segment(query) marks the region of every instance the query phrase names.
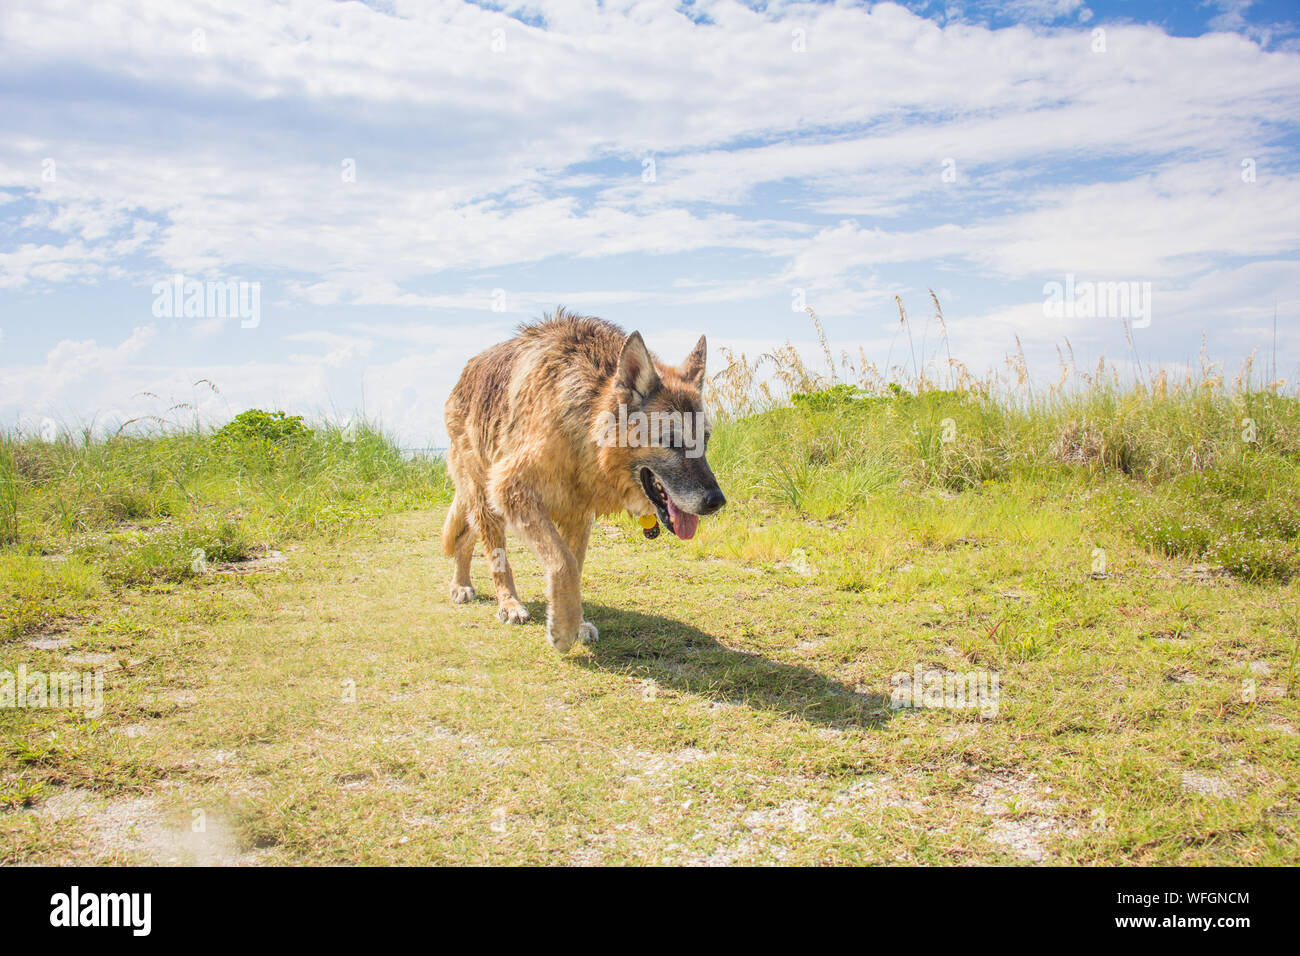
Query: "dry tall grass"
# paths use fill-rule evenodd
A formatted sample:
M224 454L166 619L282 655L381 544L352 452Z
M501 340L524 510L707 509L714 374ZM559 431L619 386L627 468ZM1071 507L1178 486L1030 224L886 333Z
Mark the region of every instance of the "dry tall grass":
M1203 338L1198 369L1188 369L1180 379L1172 377L1168 368L1146 369L1135 359L1136 375L1129 375L1103 355L1092 369L1078 364L1068 337L1058 349L1057 379L1044 389L1035 390L1023 347L1017 336L1002 369L992 368L980 376L961 360L953 357L941 303L931 289L932 318L940 334L932 353L927 350L930 320L923 329L919 357L912 325L902 300L896 296L900 331L907 336L911 364L878 365L858 346L856 356L841 348L838 362L818 316L810 306L806 308L828 371L814 369L794 346L787 344L754 357L722 348L728 364L707 383L710 406L721 419L736 419L788 405L795 394L811 394L843 383L855 386L864 396L887 396L897 387L916 395L933 391L947 391L1022 409L1045 409L1076 403L1094 393L1128 394L1153 401L1196 400L1207 393L1240 399L1247 394L1285 395L1285 378L1261 384L1254 383L1254 351L1246 358L1230 385L1223 365L1209 359ZM1126 339L1132 348L1131 331L1125 323Z
M1102 357L1091 371L1075 364L1072 345L1065 341L1055 382L1036 388L1019 341L1003 367L979 377L950 353L942 308L931 292L939 338L932 348L923 334L919 352L904 305L899 301L900 331L907 334L909 364L880 368L859 348L856 359L843 349L837 364L816 313L809 311L828 369L816 370L790 344L755 357L727 353L728 365L711 379L709 396L719 421L710 455L731 496L782 502L814 516L839 515L885 487L966 492L988 482L1082 480L1113 497L1111 515L1160 551L1212 559L1248 575L1286 577L1300 568L1297 534L1300 512L1300 402L1279 382L1255 384L1251 358L1231 381L1202 351L1200 368L1175 379L1166 369L1142 370L1126 381L1119 366Z

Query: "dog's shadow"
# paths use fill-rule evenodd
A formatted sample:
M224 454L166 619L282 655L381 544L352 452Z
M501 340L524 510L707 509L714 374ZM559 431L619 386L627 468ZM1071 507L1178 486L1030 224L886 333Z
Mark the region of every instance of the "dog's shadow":
M806 666L772 661L756 653L730 648L700 629L671 618L587 603L585 616L599 627L601 639L589 648L592 654L573 658L575 664L654 681L659 686L729 704L745 706L834 727L879 728L892 714L887 696L879 693L863 693Z

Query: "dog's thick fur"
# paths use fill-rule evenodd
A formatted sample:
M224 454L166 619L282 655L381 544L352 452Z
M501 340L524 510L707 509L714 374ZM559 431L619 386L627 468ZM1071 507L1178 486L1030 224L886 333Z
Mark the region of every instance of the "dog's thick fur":
M665 502L670 496L678 523L694 532L694 516L714 512L726 502L703 454L689 455L671 443L629 445L599 440L603 411L617 416L621 404L631 411L703 415L706 344L703 337L680 367L669 366L651 357L641 337L597 318L573 315L561 309L537 324L523 326L515 337L488 349L468 362L444 409L450 444L447 461L456 492L441 535L444 552L455 560L449 596L458 604L474 600L469 569L476 539L480 539L491 570L500 621L523 623L529 615L519 600L505 550L505 526L513 528L539 557L547 576L547 638L562 653L579 640L593 642L598 630L583 618L580 589L583 562L594 517L625 510L634 515L656 515L674 531Z

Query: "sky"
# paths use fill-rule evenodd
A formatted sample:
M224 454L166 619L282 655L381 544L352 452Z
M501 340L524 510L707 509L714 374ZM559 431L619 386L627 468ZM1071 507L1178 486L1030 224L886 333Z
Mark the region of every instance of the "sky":
M1124 369L1200 367L1201 347L1231 373L1255 349L1257 371L1300 384L1300 1L1033 0L907 3L563 0L526 3L284 0L77 2L6 0L0 8L0 428L113 430L130 419L217 423L248 407L280 408L315 419L377 421L408 448L445 446L441 409L467 358L559 304L639 330L662 360L680 363L701 333L709 337L711 371L724 365L723 348L754 356L788 341L821 361L807 307L814 309L835 352L863 353L881 368L941 367L929 290L941 299L951 354L977 372L999 368L1020 347L1036 380L1055 381L1066 342L1080 368L1107 357ZM900 334L896 295L914 320L919 357Z

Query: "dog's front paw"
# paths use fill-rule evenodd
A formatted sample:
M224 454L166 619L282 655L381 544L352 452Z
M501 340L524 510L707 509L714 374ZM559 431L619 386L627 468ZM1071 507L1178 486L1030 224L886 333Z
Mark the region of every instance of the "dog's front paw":
M595 625L584 620L579 627L578 634L579 640L584 644L591 645L599 641L599 632Z
M499 605L497 616L501 622L515 624L523 624L529 620L529 613L518 601L511 599Z
M476 593L473 587L468 585L462 586L454 584L450 586L450 596L453 603L461 604L473 602L476 598Z
M547 632L547 641L557 651L562 654L568 652L574 644L578 636L577 632L569 630L559 631L548 621Z

